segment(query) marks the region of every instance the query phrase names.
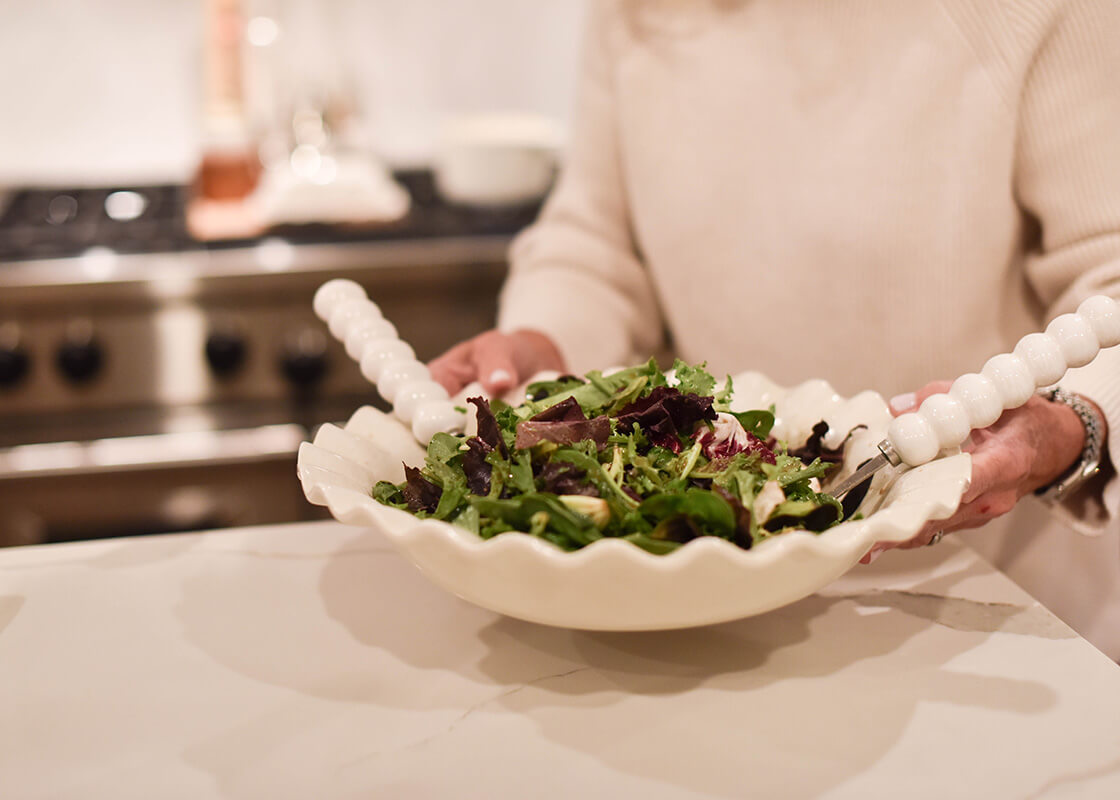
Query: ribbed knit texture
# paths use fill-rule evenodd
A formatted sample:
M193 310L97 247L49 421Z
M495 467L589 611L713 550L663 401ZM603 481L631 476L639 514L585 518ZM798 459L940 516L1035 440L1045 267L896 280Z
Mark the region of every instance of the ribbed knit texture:
M721 374L755 368L786 384L821 376L846 394L869 388L890 395L967 372L1095 291L1120 295L1120 6L1118 0L753 0L690 3L625 1L593 3L566 168L539 221L515 243L499 326L541 329L556 338L574 371L633 361L656 351L667 328L677 354ZM1110 417L1110 452L1120 456L1120 355L1110 352L1063 383L1102 405ZM1120 503L1120 483L1113 481L1104 494L1111 517ZM1079 527L1101 530L1099 506Z

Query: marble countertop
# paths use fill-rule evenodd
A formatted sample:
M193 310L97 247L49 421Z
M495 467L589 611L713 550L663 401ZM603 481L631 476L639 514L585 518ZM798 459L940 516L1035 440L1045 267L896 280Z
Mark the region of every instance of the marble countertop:
M858 568L819 594L765 615L706 628L642 634L590 633L535 626L475 608L431 585L377 534L329 522L5 550L0 553L0 790L4 798L560 798L1017 798L1120 797L1120 669L975 554L951 538L934 548L885 555L870 568Z

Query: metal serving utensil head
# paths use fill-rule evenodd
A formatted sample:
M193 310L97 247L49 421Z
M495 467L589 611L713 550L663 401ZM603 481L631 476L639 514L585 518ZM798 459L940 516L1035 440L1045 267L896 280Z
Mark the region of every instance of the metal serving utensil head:
M856 487L865 482L869 483L872 477L882 468L888 466L897 466L900 462L898 455L886 439L878 444L879 454L865 461L850 475L835 486L829 489L830 494L840 500Z
M865 461L850 475L828 490L836 499L840 500L843 511L842 519L848 519L854 514L865 497L875 474L885 466L897 466L901 461L887 439L878 443L879 454Z

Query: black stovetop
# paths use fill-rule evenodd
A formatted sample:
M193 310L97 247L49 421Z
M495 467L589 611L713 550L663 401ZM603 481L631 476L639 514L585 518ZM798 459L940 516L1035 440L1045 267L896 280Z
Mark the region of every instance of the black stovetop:
M0 220L0 265L5 262L77 256L93 247L105 247L120 253L153 253L249 246L256 240L246 239L200 242L191 237L184 222L190 187L178 185L143 185L91 188L33 187L17 191ZM429 170L405 170L394 173L398 181L408 190L413 200L409 214L401 220L379 226L351 229L325 225L285 226L268 231L268 236L280 236L296 244L311 244L488 235L512 235L532 222L539 211L539 204L503 209L476 209L451 205L439 198Z

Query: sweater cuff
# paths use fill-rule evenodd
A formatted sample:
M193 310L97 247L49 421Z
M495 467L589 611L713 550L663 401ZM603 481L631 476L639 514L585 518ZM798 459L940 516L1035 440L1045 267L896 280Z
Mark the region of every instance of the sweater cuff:
M1089 365L1069 371L1059 383L1064 390L1076 393L1094 402L1102 410L1108 425L1108 435L1106 441L1106 460L1102 462L1101 474L1089 482L1080 490L1054 507L1054 513L1080 533L1093 536L1102 534L1120 515L1120 398L1120 347L1102 350Z

